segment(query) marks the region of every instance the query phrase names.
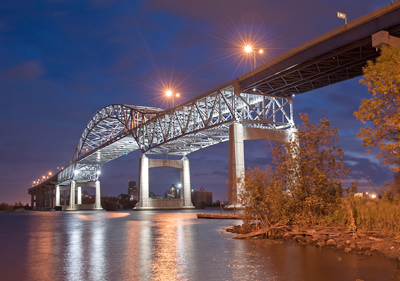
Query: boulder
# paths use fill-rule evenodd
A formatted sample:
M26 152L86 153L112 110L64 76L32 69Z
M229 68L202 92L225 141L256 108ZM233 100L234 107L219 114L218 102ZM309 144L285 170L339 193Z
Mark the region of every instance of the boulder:
M332 246L336 245L336 241L333 239L329 239L326 241L326 245L328 246Z
M343 250L347 253L348 252L351 252L352 249L348 247L347 247Z

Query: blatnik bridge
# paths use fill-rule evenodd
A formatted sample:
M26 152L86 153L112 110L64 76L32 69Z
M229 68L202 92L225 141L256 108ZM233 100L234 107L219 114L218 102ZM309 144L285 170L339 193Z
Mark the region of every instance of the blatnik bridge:
M296 131L293 119L293 96L360 76L363 68L368 60L375 60L379 55L379 50L384 44L400 46L400 1L396 1L384 7L291 50L243 75L229 82L171 109L166 110L150 107L116 104L107 106L99 110L88 123L82 134L71 160L63 170L47 180L30 188L28 192L31 196L31 204L36 210L60 205L61 193L69 194L69 204L60 207L65 210L94 209L101 209L99 176L103 164L133 151L140 149L142 153L139 169L139 201L136 206L136 210L159 209L187 209L194 208L191 202L190 168L188 156L193 152L229 140L229 164L228 195L229 207L240 207L238 196L242 191L242 181L237 179L243 178L245 170L243 141L261 139L284 142ZM180 198L164 200L149 199L149 169L155 167L172 167L180 170L182 186ZM81 187L95 187L95 204L91 205L82 204ZM182 160L157 159L156 155L148 159L149 154L158 155L182 155Z

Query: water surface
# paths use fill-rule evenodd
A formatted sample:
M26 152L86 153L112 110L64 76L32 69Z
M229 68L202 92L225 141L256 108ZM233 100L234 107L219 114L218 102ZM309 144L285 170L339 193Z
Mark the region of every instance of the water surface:
M263 239L241 240L230 239L235 235L223 231L224 228L241 222L233 220L200 220L196 218L197 209L189 211L144 211L138 212L130 211L108 212L103 211L61 212L38 212L0 213L0 280L150 280L305 280L309 281L332 280L395 280L390 276L397 274L395 261L375 256L369 257L311 246L305 246L289 243L276 243ZM217 210L206 210L206 212L217 212Z

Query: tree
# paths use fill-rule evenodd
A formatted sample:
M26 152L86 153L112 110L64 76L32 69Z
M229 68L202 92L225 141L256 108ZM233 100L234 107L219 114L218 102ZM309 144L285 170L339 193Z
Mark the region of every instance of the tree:
M366 67L363 68L364 78L359 81L368 87L368 91L373 96L369 99L363 99L359 109L354 114L361 122L369 124L365 128L361 128L359 133L355 135L363 140L362 145L374 148L379 148L378 159L382 159L382 163L389 166L394 171L400 171L400 111L399 105L400 101L400 47L386 47L384 46L380 55L375 62L369 61ZM367 150L368 154L372 150Z
M284 144L277 143L272 149L273 167L268 167L264 172L257 168L248 170L245 179L245 187L247 191L244 196L244 203L247 222L256 219L265 222L269 225L284 221L288 223L306 223L316 224L332 211L333 207L340 202L343 191L341 183L350 169L345 169L343 158L344 150L336 146L339 140L338 130L332 127L328 120L322 119L318 125L312 125L306 114L300 114L304 126L298 126L297 137Z

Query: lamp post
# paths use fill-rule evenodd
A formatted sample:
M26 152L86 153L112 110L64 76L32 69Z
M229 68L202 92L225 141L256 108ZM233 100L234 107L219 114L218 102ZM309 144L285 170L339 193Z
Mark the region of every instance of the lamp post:
M258 52L260 55L264 53L264 50L263 49L259 49L258 51L253 50L253 47L250 45L246 45L244 48L244 50L245 52L251 54L249 53L253 53L254 61L254 70L256 67L256 53Z
M174 108L174 103L175 97L177 98L181 95L178 93L174 93L170 90L167 90L165 93L166 96L168 97L172 97L172 108Z
M345 24L347 25L347 15L343 13L339 12L337 12L337 17L345 20Z

